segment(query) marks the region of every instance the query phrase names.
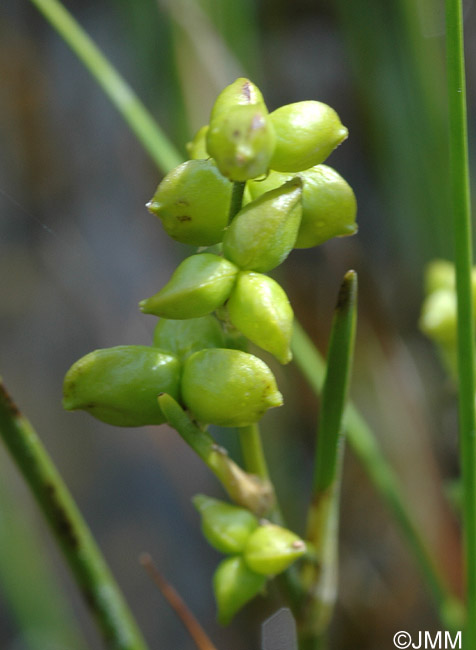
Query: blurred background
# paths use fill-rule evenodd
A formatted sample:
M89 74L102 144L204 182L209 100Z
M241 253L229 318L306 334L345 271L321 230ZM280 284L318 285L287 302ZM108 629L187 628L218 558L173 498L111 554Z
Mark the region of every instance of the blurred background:
M95 0L69 1L65 4L128 81L185 157L185 144L207 120L214 99L223 86L244 74L260 86L270 111L285 103L316 98L333 106L350 132L350 137L327 161L353 186L359 205L359 235L332 241L316 249L294 251L277 274L290 296L296 314L320 350L325 353L336 295L345 270L355 267L360 277L359 324L352 394L398 475L413 512L441 570L455 591L462 593L458 521L446 493L458 475L455 393L432 347L417 330L425 264L431 259L453 255L448 203L443 1L437 0L313 0ZM144 206L162 177L119 115L68 47L27 0L3 0L0 10L0 369L7 388L38 430L96 536L152 648L191 650L195 647L137 561L146 550L190 606L217 645L228 650L259 650L261 622L281 605L273 586L268 600L256 599L226 630L217 626L210 578L220 558L201 537L191 497L199 492L222 497L219 486L177 435L166 427L133 430L112 428L81 413L64 413L61 404L62 378L72 362L93 349L122 344L150 344L155 318L139 314L137 301L158 291L190 248L170 241ZM345 458L341 530L340 593L331 633L332 650L380 650L391 646L394 632L442 629L427 590L399 529L349 448ZM6 650L97 650L102 645L33 501L4 449L0 449L0 646ZM318 402L293 364L284 369L273 364L286 405L263 419L263 434L273 477L291 526L302 534L309 492ZM476 8L467 3L466 30L470 144L476 132ZM239 457L233 431L216 434Z

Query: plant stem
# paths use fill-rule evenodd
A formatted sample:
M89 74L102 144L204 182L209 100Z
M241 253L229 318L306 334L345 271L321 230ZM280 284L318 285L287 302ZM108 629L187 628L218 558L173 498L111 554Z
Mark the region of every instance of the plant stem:
M137 626L107 565L88 528L61 477L34 430L26 418L22 416L0 380L0 434L24 478L30 487L60 546L80 588L84 598L96 618L108 647L115 650L146 650L146 645Z
M434 561L426 544L414 522L401 490L398 479L384 457L376 439L366 423L352 404L348 404L345 416L344 424L348 442L359 459L372 483L394 516L411 550L432 594L442 620L449 630L459 631L461 623L461 604L450 592ZM299 324L295 321L293 335L292 348L295 361L317 395L320 394L325 372L324 361L310 339Z
M244 192L246 183L244 182L234 182L233 185L231 201L230 206L228 223L230 223L241 209L242 205Z
M157 166L165 173L182 162L182 157L162 132L157 124L131 88L118 73L101 52L92 40L62 4L57 0L30 0L61 36L95 78L106 94L111 100Z
M269 481L269 474L263 448L258 424L253 424L246 427L239 428L239 433L240 443L244 459L244 465L247 471Z
M452 196L458 324L458 367L459 389L460 452L464 492L463 503L463 524L467 582L465 647L476 648L476 424L475 401L475 353L472 284L471 279L472 261L471 209L467 136L466 94L463 33L462 4L460 0L446 0L447 75L448 79L451 195Z
M314 545L318 563L308 563L303 565L302 578L307 594L300 622L301 640L306 643L306 639L318 639L325 634L334 608L337 593L339 496L340 492L342 457L344 448L343 421L354 350L357 290L357 277L354 271L348 271L340 290L331 333L327 363L326 375L322 392L319 418L314 475L306 538Z
M204 462L220 481L232 500L241 505L260 515L267 513L274 504L274 489L267 478L249 474L243 471L233 460L229 458L225 449L217 445L209 433L199 428L175 400L169 394L163 394L159 396L159 405L168 422Z

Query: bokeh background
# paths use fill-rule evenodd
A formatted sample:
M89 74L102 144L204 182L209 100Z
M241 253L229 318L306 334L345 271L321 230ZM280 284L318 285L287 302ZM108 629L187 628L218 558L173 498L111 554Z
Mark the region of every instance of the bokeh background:
M185 142L206 122L216 94L239 75L249 76L262 90L270 110L289 102L315 98L336 108L351 136L328 160L353 186L359 203L359 235L293 254L278 271L297 315L321 351L325 352L336 294L345 270L355 267L360 277L359 324L352 396L367 419L398 476L415 516L443 574L457 592L462 592L458 519L447 495L458 474L455 392L432 347L417 330L425 264L434 257L452 257L452 241L448 203L443 3L438 0L260 0L84 0L65 3L139 95L185 158ZM150 344L155 318L139 314L137 302L157 291L189 249L166 238L159 223L144 207L162 176L89 74L28 0L3 0L0 10L0 371L9 390L39 431L96 536L152 648L191 650L195 647L137 561L140 553L147 550L193 610L217 645L228 650L259 650L261 622L281 605L273 587L268 600L256 599L227 630L216 625L210 577L220 558L202 539L190 497L199 492L222 497L221 489L174 432L168 429L115 429L80 413L65 413L61 406L62 378L71 363L93 349L127 343ZM333 650L380 650L391 647L394 632L442 629L427 590L400 531L351 451L347 449L342 500L340 594L330 638ZM102 645L33 501L4 449L0 449L0 646L6 650L97 650ZM293 527L302 533L309 491L318 403L292 364L284 370L273 364L286 404L263 420L264 440L280 498ZM467 3L466 30L470 144L476 132L476 8ZM239 458L233 432L216 432Z

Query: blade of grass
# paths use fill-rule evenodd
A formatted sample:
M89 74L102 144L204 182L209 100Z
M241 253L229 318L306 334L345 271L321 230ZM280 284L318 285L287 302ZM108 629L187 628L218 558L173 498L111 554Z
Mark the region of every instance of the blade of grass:
M349 271L346 275L340 291L335 313L330 342L326 374L322 392L318 429L319 433L315 461L315 470L313 480L313 498L323 493L335 482L338 472L338 455L339 443L342 432L342 422L353 356L355 333L357 286L357 277L354 271Z
M13 473L4 458L0 462L0 587L4 601L19 631L22 646L29 649L37 647L43 643L63 648L75 648L75 650L86 650L85 642L81 638L81 633L71 607L67 601L59 578L53 569L47 548L37 533L37 521L32 512L28 502L16 492Z
M450 170L455 256L458 327L458 355L460 454L464 489L463 498L463 524L466 567L466 611L465 647L476 648L476 423L475 400L475 353L472 284L471 279L472 255L471 209L467 136L466 95L462 6L461 0L446 0L446 32L449 120Z
M37 501L60 547L90 609L95 616L107 646L113 650L148 650L130 611L102 555L65 484L30 423L19 411L0 380L0 435Z
M330 340L326 372L320 406L313 482L306 537L312 544L316 552L317 562L305 565L302 574L304 585L308 591L300 623L302 647L306 650L321 646L321 637L325 634L335 605L337 586L339 497L340 491L342 458L344 446L343 423L354 351L357 295L357 277L355 271L349 271L346 275L340 290L334 317Z
M72 16L58 0L30 0L61 36L95 78L106 94L111 100L157 166L165 173L182 162L181 156L163 133L131 88L118 73L100 51L93 41Z
M457 631L460 629L462 612L460 603L450 592L444 579L441 575L405 501L398 479L393 470L388 464L373 433L353 405L349 404L345 416L345 428L348 442L364 468L369 478L394 517L420 569L437 607L441 618L449 630ZM308 336L297 322L294 326L292 346L294 360L316 394L320 395L325 373L325 365L321 356Z

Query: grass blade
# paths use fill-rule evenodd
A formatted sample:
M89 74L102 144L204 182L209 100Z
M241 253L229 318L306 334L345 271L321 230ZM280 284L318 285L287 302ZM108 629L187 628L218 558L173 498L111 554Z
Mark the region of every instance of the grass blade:
M33 428L26 418L21 414L0 380L0 435L36 499L58 542L81 590L85 600L97 620L107 646L113 650L148 650L146 645L127 605L71 495Z
M161 170L165 173L182 162L182 157L161 130L132 89L103 55L93 41L72 16L58 0L30 0L50 23L74 52L94 77L128 124L152 159Z
M448 83L449 118L450 173L454 236L458 325L458 354L460 453L464 489L463 502L463 523L467 587L466 603L467 605L464 647L476 647L476 424L475 401L475 353L472 284L471 279L472 261L471 209L467 136L466 96L463 33L462 4L460 0L446 0L447 63Z
M325 633L335 604L337 588L339 494L341 478L341 463L343 451L343 421L354 350L356 316L357 276L353 270L346 274L340 290L334 317L329 348L327 368L321 400L311 503L308 516L307 538L313 545L318 562L305 565L303 572L303 582L308 591L301 624L301 639L305 649L319 647L319 637Z

